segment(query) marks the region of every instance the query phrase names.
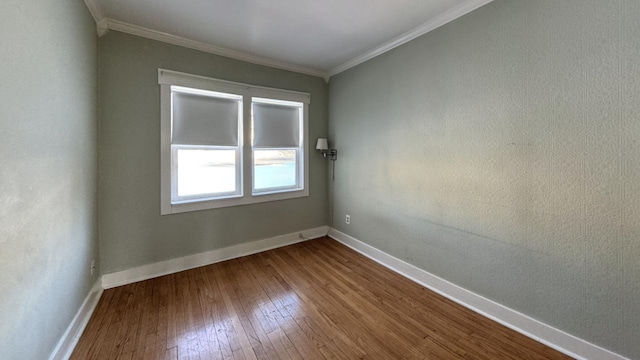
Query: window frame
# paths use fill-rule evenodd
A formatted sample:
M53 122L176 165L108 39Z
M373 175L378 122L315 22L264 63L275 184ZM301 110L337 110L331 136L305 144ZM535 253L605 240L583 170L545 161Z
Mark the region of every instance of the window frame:
M297 198L309 196L309 148L308 125L310 94L301 92L277 89L233 82L158 68L158 81L160 88L161 135L160 148L160 211L162 215L253 204ZM239 156L240 178L235 179L239 185L239 194L211 197L197 197L172 203L173 177L175 173L173 158L174 147L183 147L183 145L171 145L172 121L171 86L208 91L242 95L242 119L239 136ZM297 153L297 160L300 165L297 174L298 187L268 191L254 192L253 150L251 127L253 98L302 103L301 143ZM196 148L217 148L217 146L192 145L187 147ZM264 148L265 151L273 148Z
M305 154L304 147L305 141L301 138L299 147L257 147L252 143L252 186L251 190L253 196L263 196L271 194L295 191L304 188L304 177L305 160L302 155ZM255 157L254 155L256 151L279 151L281 150L292 150L296 151L295 155L296 167L296 183L292 186L287 186L268 188L257 190L255 186L255 164ZM255 122L255 118L253 114L253 107L254 103L263 104L270 104L294 107L299 107L300 111L300 127L299 132L302 138L305 129L304 120L304 103L300 107L297 102L286 101L269 99L265 98L252 97L252 105L251 103L252 114L251 119L253 128Z

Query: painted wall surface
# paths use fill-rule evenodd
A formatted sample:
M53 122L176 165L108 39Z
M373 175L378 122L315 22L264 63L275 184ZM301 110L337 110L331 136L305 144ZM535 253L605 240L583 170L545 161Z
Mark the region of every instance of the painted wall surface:
M43 1L3 0L0 4L0 109L0 242L0 346L2 359L47 359L75 315L96 279L90 275L91 259L97 259L97 47L95 24L81 0Z
M309 138L315 145L315 139L327 135L327 99L328 87L324 79L247 63L117 32L112 31L99 40L100 83L99 168L100 256L103 273L109 273L134 267L324 225L327 221L326 161L310 146L310 196L290 200L160 216L160 102L157 69L162 68L226 80L311 93L309 125Z
M339 151L335 179L333 227L445 279L572 334L632 358L640 357L640 108L640 2L629 0L595 1L573 0L561 1L545 0L533 1L497 0L447 25L330 79L330 137ZM345 225L345 214L351 214L351 225Z

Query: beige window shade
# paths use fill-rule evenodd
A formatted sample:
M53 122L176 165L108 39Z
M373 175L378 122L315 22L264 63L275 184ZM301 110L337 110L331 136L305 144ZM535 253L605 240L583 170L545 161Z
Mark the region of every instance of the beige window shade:
M234 146L238 146L238 126L240 106L240 100L215 97L196 94L172 92L172 138L171 143L177 145Z
M253 111L253 122L254 140L253 145L257 148L296 148L300 146L301 110L302 112L302 106L291 106L262 103L253 103L252 107Z

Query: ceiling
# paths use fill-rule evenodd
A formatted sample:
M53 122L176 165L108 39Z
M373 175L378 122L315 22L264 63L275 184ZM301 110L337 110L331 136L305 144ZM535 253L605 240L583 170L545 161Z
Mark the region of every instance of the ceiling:
M491 0L179 0L85 0L99 26L130 32L149 37L166 37L169 42L199 45L201 49L247 60L327 77L407 41L466 13Z

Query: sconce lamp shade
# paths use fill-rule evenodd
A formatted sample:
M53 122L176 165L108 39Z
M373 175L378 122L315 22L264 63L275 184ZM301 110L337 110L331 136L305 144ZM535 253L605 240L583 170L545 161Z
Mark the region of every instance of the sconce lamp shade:
M318 138L316 146L316 150L328 150L328 142L326 138Z

